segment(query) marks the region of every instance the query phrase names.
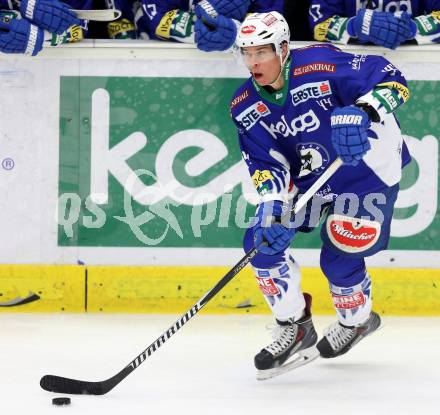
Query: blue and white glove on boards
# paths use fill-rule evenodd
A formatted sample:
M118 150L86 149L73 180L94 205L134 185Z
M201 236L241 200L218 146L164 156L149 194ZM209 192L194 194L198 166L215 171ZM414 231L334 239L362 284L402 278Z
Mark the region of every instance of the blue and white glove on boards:
M34 56L42 50L44 39L44 31L28 21L24 19L0 19L0 51L4 53L19 53L28 54Z
M396 48L402 43L413 37L413 25L409 15L404 11L400 17L388 12L383 12L367 9L361 9L356 16L350 19L347 26L347 30L350 36L357 38L360 42L365 43L370 42L377 45L392 49Z
M440 43L440 11L433 11L431 14L427 15L416 16L412 22L412 26L413 34L412 38L415 38L418 44L427 44Z
M230 49L235 44L238 28L235 20L219 15L215 18L211 17L203 8L196 8L196 12L197 20L194 27L195 35L195 42L199 50L208 52L213 51L224 51Z
M217 17L219 15L237 20L242 21L246 15L250 5L251 0L202 0L195 8L203 8L207 13L213 17Z
M85 26L85 24L83 20L77 18L75 14L67 4L57 0L21 0L20 9L22 16L41 28L53 33L62 34L70 27L74 25Z
M290 245L296 232L293 228L289 229L281 223L281 218L284 214L283 209L284 203L280 201L276 200L262 203L258 206L257 213L257 223L253 226L254 238L254 245L258 250L261 253L268 255L274 255L285 251Z
M332 112L331 119L332 136L331 137L333 146L337 154L346 165L356 166L371 147L368 137L368 130L371 124L369 117L363 110L355 106L345 106L347 107L337 108Z

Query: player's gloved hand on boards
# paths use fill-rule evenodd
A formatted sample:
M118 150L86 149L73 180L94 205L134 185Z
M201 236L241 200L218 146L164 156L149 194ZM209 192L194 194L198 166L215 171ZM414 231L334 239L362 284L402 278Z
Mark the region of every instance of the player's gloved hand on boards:
M345 106L347 107L337 108L331 113L332 143L336 152L345 164L356 166L371 147L368 137L367 131L371 123L367 114L361 109L355 106Z
M428 15L423 15L416 17L412 21L412 28L413 32L411 38L415 38L418 44L425 44L440 43L440 11L435 11Z
M202 0L195 8L203 8L210 16L215 17L219 14L223 16L241 21L245 17L250 5L251 0Z
M41 28L53 33L62 34L71 26L75 25L82 26L86 26L83 20L77 18L75 14L67 4L56 0L21 0L20 9L22 16Z
M40 52L43 46L44 38L44 31L31 23L24 19L2 19L0 22L0 51L4 53L20 53L29 54L33 56Z
M281 223L281 217L288 213L283 211L283 207L287 205L280 201L275 200L259 204L257 211L257 222L253 228L254 244L258 251L267 255L273 255L285 251L289 246L295 234L295 230L292 228L288 228Z
M410 16L404 11L400 18L391 13L387 12L383 12L367 9L361 9L356 16L350 19L347 26L347 30L350 36L357 38L360 42L365 43L370 42L387 48L394 49L404 42L411 38L413 31Z
M208 52L213 51L224 51L229 49L234 45L237 33L237 22L232 19L219 15L218 17L214 18L208 15L204 9L196 7L196 12L197 20L194 27L195 35L195 43L200 50Z

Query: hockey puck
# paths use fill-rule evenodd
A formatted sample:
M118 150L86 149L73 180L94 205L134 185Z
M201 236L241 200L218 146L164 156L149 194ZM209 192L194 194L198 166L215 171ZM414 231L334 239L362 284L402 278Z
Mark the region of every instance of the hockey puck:
M52 404L57 406L70 405L71 401L72 400L68 397L60 397L58 398L53 398L52 400Z

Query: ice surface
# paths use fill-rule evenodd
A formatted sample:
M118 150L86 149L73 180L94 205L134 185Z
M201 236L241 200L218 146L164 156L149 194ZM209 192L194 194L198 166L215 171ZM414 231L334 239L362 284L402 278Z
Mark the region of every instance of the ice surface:
M202 311L118 386L105 396L73 396L70 407L53 407L50 400L57 395L39 389L39 378L46 373L94 381L108 378L124 367L174 322L178 316L172 315L0 314L0 354L1 414L53 414L62 412L71 415L87 414L190 414L285 415L314 414L325 415L438 414L440 405L440 318L384 318L385 327L362 342L348 354L333 360L319 360L274 379L262 382L255 379L253 355L271 339L264 326L272 321L270 316L206 316ZM329 317L315 317L315 324L320 333L333 319Z

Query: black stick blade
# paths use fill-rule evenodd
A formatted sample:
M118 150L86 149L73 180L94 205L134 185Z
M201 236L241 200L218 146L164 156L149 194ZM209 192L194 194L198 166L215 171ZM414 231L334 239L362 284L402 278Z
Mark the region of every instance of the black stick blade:
M41 378L40 382L40 386L46 391L59 393L70 394L98 395L103 395L108 391L104 386L103 382L89 382L66 378L57 376L50 375L46 375Z

